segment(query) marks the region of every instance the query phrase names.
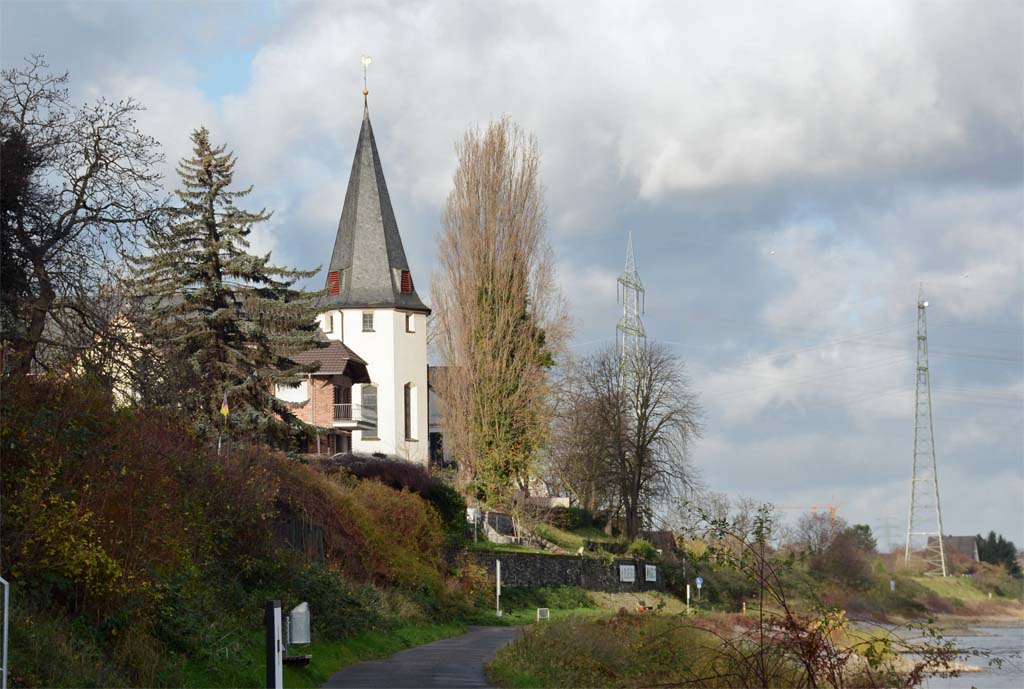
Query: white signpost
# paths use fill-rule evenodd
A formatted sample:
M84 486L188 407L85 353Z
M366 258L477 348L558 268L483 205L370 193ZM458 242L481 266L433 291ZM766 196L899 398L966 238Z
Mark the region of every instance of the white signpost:
M501 617L502 613L500 602L501 590L501 564L500 560L496 560L496 616Z
M9 602L9 583L0 576L0 583L3 587L3 617L2 640L2 685L2 689L7 689L8 667L8 639L9 623L8 623L10 611Z
M687 614L690 610L691 586L688 583L686 586L686 598Z
M281 602L277 600L266 601L265 612L266 646L266 685L268 689L283 689L283 667L284 645L282 635L282 625Z

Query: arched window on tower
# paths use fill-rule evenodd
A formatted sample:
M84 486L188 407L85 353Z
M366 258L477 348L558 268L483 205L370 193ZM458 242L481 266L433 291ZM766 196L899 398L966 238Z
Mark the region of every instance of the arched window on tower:
M414 417L413 407L415 403L415 389L412 383L406 383L404 387L404 428L406 440L416 440L415 436Z

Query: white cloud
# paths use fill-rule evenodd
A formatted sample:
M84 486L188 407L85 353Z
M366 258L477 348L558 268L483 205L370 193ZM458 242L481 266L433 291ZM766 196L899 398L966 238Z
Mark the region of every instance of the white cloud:
M195 48L234 55L242 39L225 40L249 5L233 5L206 16L206 5L105 6L95 11L16 8L19 23L34 15L41 46L91 92L135 96L149 107L139 124L166 144L169 163L188 153L188 132L201 123L239 154L239 183L256 185L251 202L276 212L254 240L256 250L274 249L277 263L307 267L325 262L331 250L361 116L361 52L374 56L369 76L371 115L406 248L416 276L428 276L434 255L433 236L455 164L454 144L467 128L506 113L539 137L560 281L579 325L578 354L614 337L615 281L622 264L624 229L636 229L641 272L648 288L647 332L681 348L708 410L708 435L694 450L715 488L793 502L820 501L843 481L859 487L842 496L853 521L868 521L881 503L904 509L913 403L914 307L918 282L926 283L935 351L1000 351L1003 361L937 355L933 362L937 409L952 419L936 420L943 475L971 485L947 504L953 523L972 530L971 499L987 505L979 520L1019 534L1000 510L1020 521L1019 474L1004 470L1020 460L1019 426L1020 340L1024 203L1021 198L1020 122L1024 116L1024 24L1019 3L991 1L982 13L967 3L473 3L311 3L281 6L263 27L249 69L218 98L200 86L201 70L186 57ZM12 46L28 45L4 23L5 63ZM967 386L974 394L937 392L941 387ZM114 63L108 49L115 42L124 54ZM207 17L202 31L192 32L197 16ZM977 399L1005 406L971 406Z

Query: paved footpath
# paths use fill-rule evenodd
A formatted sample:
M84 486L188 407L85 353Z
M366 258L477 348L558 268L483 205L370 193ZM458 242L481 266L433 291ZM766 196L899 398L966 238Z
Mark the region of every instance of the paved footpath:
M519 627L470 627L470 631L461 635L407 649L385 659L357 663L343 668L329 679L323 688L371 688L394 689L432 688L491 688L485 676L484 667L501 647L514 640L520 633Z

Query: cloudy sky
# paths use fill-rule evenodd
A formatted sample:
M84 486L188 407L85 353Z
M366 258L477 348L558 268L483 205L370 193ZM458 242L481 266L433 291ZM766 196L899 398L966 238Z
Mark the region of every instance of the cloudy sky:
M254 242L282 264L311 268L328 262L361 117L361 53L370 54L370 111L407 253L422 296L435 262L435 234L455 163L453 145L466 128L507 113L541 140L550 232L563 287L577 325L572 352L578 356L615 340L616 276L622 271L626 231L634 231L638 268L647 288L645 324L651 337L671 344L684 359L706 409L706 433L693 454L709 488L781 504L841 502L840 513L898 541L905 528L913 443L915 308L919 283L928 297L935 433L945 531L959 535L996 529L1024 546L1024 229L1022 150L1024 11L1020 2L586 2L155 2L4 2L2 6L2 64L9 68L30 53L44 53L54 69L70 71L76 99L133 97L149 107L139 125L162 142L169 162L187 154L190 129L205 125L240 156L236 179L255 185L252 201L275 211Z

